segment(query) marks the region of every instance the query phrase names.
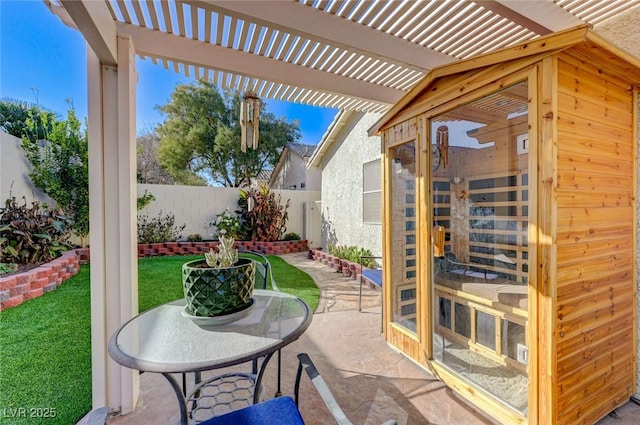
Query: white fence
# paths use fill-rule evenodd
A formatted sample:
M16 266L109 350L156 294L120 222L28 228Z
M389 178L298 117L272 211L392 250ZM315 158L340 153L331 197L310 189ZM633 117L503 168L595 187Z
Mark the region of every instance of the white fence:
M221 212L228 208L233 213L238 207L239 189L214 187L138 184L137 193L138 197L142 196L146 190L154 196L155 200L138 213L154 217L161 213L170 213L174 214L177 225L187 225L182 232L183 239L192 234L199 234L205 239L211 239L215 233L215 228L209 226ZM275 194L281 196L281 203L285 204L289 200L287 232L295 232L309 241L309 246L319 245L321 226L319 208L315 208L316 202L320 200L320 191L273 190Z

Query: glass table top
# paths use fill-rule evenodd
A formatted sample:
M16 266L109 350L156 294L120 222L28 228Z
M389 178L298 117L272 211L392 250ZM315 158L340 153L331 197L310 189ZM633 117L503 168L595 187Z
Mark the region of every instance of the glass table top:
M184 315L185 301L181 299L162 305L138 315L122 326L111 338L108 349L112 358L120 364L134 369L155 372L191 372L225 367L241 363L261 357L277 350L297 339L309 326L312 315L306 303L297 297L285 293L263 290L255 290L253 296L253 304L246 315L230 323L216 324L203 324L201 320L192 320Z

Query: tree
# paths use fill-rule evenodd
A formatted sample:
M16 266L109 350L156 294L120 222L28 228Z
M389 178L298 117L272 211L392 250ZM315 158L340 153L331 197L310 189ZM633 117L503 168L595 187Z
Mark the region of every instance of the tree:
M74 230L79 236L83 237L87 235L89 230L89 194L88 171L88 141L86 131L82 129L73 107L69 108L66 120L57 120L51 115L43 115L43 126L50 129L45 140L38 140L25 136L22 140L22 145L27 158L34 168L30 176L34 185L42 190L57 202L58 206L74 219ZM36 129L39 124L32 119L27 119L27 125L32 134L36 134Z
M226 90L221 93L211 83L200 81L189 85L178 85L172 94L169 103L159 108L167 117L166 121L159 126L160 145L158 151L158 161L179 184L212 184L230 187L247 186L258 173L275 165L284 146L299 139L300 134L297 122L288 122L283 118L276 118L274 114L266 112L265 103L261 105L259 149L242 152L240 140L241 131L239 119L241 96L239 92Z
M145 133L137 137L137 182L149 184L176 184L175 179L162 167L158 161L157 152L160 141L159 137L155 129L148 129Z
M58 117L52 112L43 110L40 106L28 103L28 102L10 99L5 99L0 102L0 130L19 138L26 137L33 141L40 139L46 139L48 134L51 130L50 123ZM33 125L27 124L30 119Z

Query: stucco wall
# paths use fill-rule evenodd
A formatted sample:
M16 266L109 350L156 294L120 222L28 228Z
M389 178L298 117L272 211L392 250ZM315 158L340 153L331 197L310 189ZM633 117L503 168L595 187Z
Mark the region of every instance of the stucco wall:
M6 133L0 131L0 201L4 207L4 202L10 195L19 199L25 196L28 204L35 201L45 202L50 205L55 205L55 202L41 191L32 186L31 182L28 176L32 168L25 156L21 144L21 139Z
M382 229L381 224L363 223L363 164L376 159L380 159L380 137L368 137L367 130L380 118L380 114L354 114L349 121L342 129L331 149L323 159L322 168L322 203L321 207L322 219L322 246L325 250L331 244L363 247L371 250L374 255L381 255L382 249Z
M275 189L289 189L292 185L296 185L296 190L300 190L321 191L321 174L318 170L314 169L307 170L305 159L297 154L289 151L286 160L281 168L275 181L272 187ZM305 188L302 188L301 183L304 183Z
M640 59L640 33L637 28L640 28L640 7L637 7L621 15L595 27L596 32L610 41ZM637 376L636 397L640 398L640 315L638 313L637 333L637 363L636 372ZM640 313L640 253L637 253L637 260L636 260L638 276L637 277L637 311ZM640 246L640 235L636 234L637 246ZM640 201L637 199L637 208L640 208ZM638 145L640 145L640 131L638 131L639 136ZM638 119L638 126L640 129L640 116ZM640 220L637 229L640 229ZM640 179L637 186L640 187ZM640 110L640 101L638 106ZM638 173L640 176L640 169Z
M137 184L137 196L142 196L147 189L156 199L139 213L153 217L157 216L161 210L164 214L170 212L174 214L177 225L187 224L182 233L183 238L196 233L207 239L212 238L215 229L210 227L209 223L213 222L217 215L221 213L227 208L232 212L236 210L239 193L238 188L228 188L193 186L163 185ZM319 191L274 190L275 194L281 194L281 203L291 200L288 212L287 232L295 232L305 239L309 239L309 245L314 246L311 232L305 232L304 217L304 203L317 201L321 198Z

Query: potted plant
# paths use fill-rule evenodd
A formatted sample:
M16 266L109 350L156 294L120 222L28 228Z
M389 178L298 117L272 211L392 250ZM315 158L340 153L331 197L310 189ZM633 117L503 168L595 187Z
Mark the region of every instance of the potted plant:
M235 240L221 235L217 252L212 249L205 254L205 258L185 263L182 268L182 276L184 295L187 303L186 312L192 316L209 317L228 315L249 308L254 287L254 277L255 273L254 262L247 258L239 258L237 250L233 248Z

